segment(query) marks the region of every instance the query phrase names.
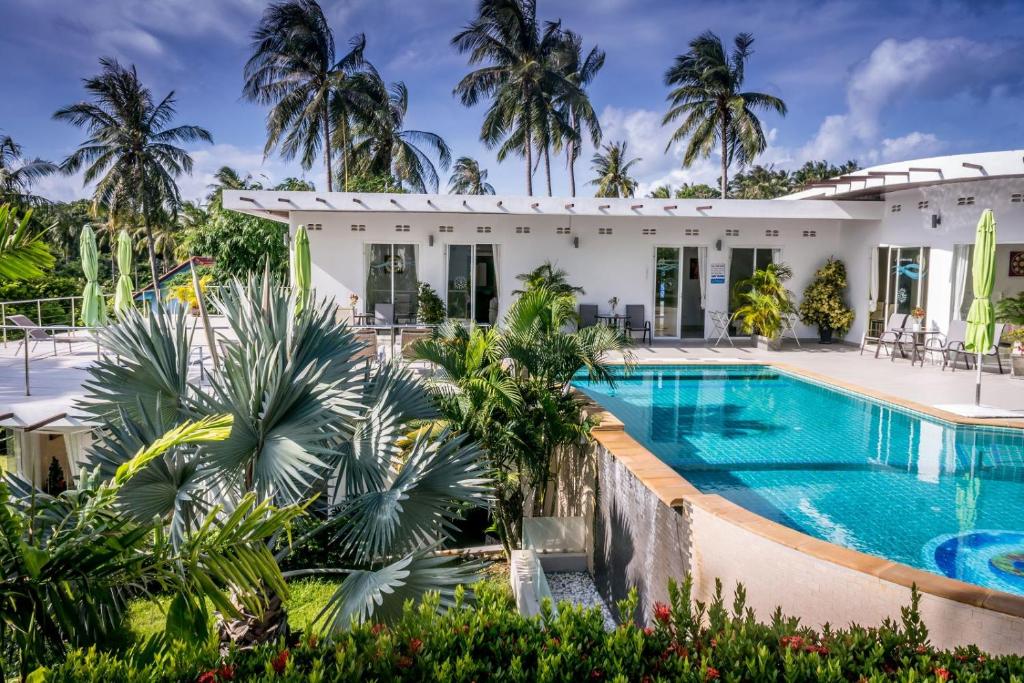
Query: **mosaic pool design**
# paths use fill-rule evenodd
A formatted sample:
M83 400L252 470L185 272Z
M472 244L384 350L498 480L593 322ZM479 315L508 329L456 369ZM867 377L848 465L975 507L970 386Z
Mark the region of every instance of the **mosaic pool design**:
M983 586L1024 595L1024 430L958 426L763 366L660 366L639 368L610 387L580 378L574 384L622 420L628 433L704 493L716 493L764 517L826 541Z

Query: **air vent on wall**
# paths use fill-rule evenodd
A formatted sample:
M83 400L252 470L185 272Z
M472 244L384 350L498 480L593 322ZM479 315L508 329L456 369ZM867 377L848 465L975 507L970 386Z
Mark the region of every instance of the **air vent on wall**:
M740 233L739 229L726 229L725 234L728 237L737 237L741 234Z
M600 227L598 230L598 234L601 235L609 235L613 234L613 229L609 227Z
M902 211L902 205L900 204L893 204L890 208L891 213L898 213Z
M409 232L410 230L410 226L408 225L396 225L395 227L395 231L398 232Z
M1010 200L1013 203L1021 203L1024 199L1024 194L1020 193L1012 193Z
M491 233L492 229L491 226L478 226L477 228L477 232L480 233Z
M355 224L351 225L350 230L354 232L365 232L366 227L364 226L366 225L358 225Z
M698 228L684 228L684 236L699 236L700 232Z
M515 226L515 234L531 234L531 226Z
M805 230L803 231L802 232L802 236L806 238L815 238L816 236L816 230Z
M928 209L929 207L929 202L928 200L918 201L918 209L921 210Z
M957 206L967 206L975 204L975 196L965 196L957 198Z
M571 227L556 227L556 235L567 235L571 234Z
M768 237L779 237L779 233L780 234L778 229L766 229L765 232L765 236Z
M658 231L654 228L643 228L642 230L642 234L645 235L656 235Z

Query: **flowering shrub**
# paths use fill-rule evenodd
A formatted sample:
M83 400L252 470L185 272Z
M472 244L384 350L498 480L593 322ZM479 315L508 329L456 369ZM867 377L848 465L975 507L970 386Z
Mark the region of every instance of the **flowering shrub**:
M973 647L947 651L934 650L918 614L916 593L900 619L878 627L810 630L777 610L767 622L759 622L746 606L744 589L738 586L731 605L726 605L720 588L711 604L692 602L688 580L680 586L670 585L670 603L656 605L654 623L645 629L631 622L606 633L600 613L563 605L556 613L546 605L540 616L527 619L518 614L508 592L483 583L477 591L478 602L473 608L462 604L460 595L454 608L438 615L435 597L416 608L408 604L401 619L391 625L363 624L332 640L301 637L290 643L267 646L219 657L215 645L180 644L161 649L144 645L122 657L90 651L72 651L65 662L46 672L41 680L79 683L109 681L168 683L172 681L214 683L229 681L297 682L302 681L638 681L877 681L997 681L1024 680L1024 657L988 657ZM636 595L618 605L621 615L636 614Z

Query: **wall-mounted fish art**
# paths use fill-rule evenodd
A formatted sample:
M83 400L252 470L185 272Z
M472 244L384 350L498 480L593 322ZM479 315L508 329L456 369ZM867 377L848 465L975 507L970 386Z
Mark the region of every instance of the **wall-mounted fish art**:
M918 280L925 274L919 264L911 262L912 263L899 264L894 267L894 272L901 276L903 276L913 280Z

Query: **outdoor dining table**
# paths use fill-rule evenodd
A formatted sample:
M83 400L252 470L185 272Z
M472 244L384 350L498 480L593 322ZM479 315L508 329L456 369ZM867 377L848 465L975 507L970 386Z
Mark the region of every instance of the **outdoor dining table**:
M915 329L901 328L903 329L891 330L901 335L900 339L907 336L912 337L911 352L911 365L920 360L922 367L924 367L925 355L928 350L927 341L928 337L941 334L939 330L925 329ZM900 352L901 357L906 357L901 344L897 343L896 345ZM894 361L895 353L890 356L890 361Z
M628 320L628 316L619 314L599 314L595 316L597 321L600 321L609 326L615 328L620 327L620 324Z

